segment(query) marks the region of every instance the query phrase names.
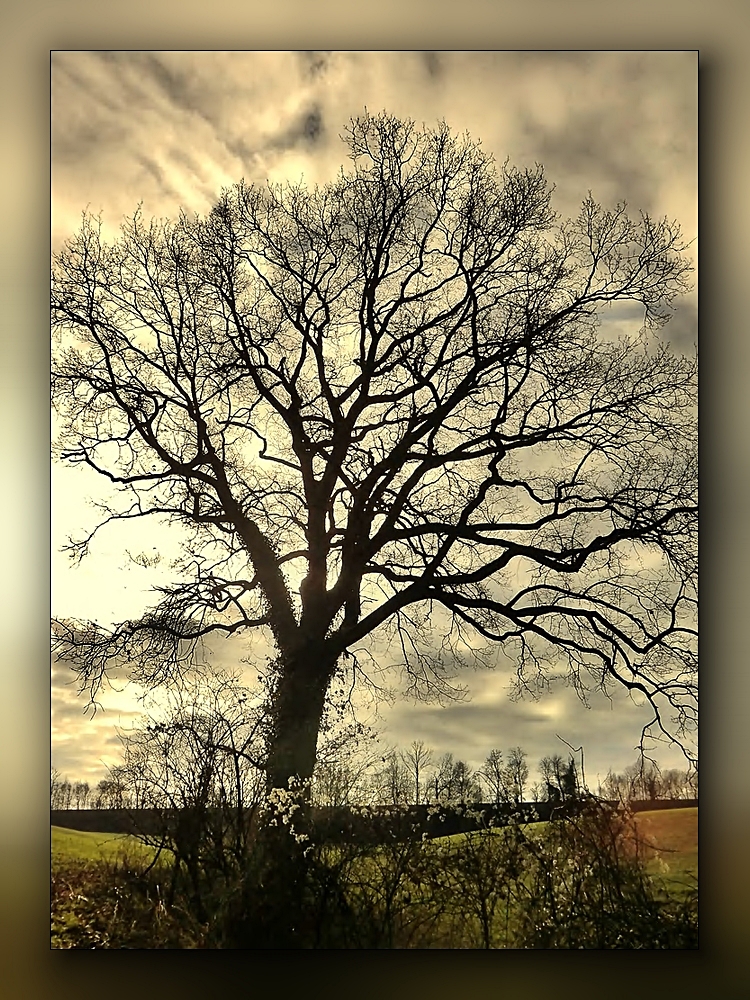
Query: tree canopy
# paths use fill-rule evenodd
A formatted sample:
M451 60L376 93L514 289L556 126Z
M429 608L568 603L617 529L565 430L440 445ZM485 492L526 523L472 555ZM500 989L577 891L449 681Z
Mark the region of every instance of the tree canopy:
M689 264L678 225L585 200L576 219L557 218L543 169L500 166L469 136L366 113L343 133L349 166L326 185L239 183L223 192L207 217L183 213L175 220L146 220L140 210L122 224L120 239L106 243L99 220L89 215L54 259L52 392L61 427L56 453L63 462L90 467L117 487L120 502L104 511L101 522L152 517L182 529L185 549L176 581L141 618L108 630L92 622L55 621L55 653L71 661L92 697L112 663L127 663L134 678L150 686L168 682L191 662L204 636L265 630L278 652L269 679L268 783L272 788L312 774L319 726L336 672L361 672L367 639L390 634L416 693L445 692L450 665L501 648L516 659L519 688L543 686L552 675L565 677L579 692L621 684L652 705L653 729L689 748L696 721L696 358L676 352L654 331L668 320L674 299L688 289ZM629 333L606 321L606 309L620 302L638 303L644 322ZM73 557L85 556L94 532L69 543Z

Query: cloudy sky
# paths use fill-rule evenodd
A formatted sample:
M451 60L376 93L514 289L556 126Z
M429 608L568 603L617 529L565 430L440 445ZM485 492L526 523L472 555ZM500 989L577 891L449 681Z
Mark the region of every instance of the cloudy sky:
M206 212L221 188L243 178L249 181L305 177L310 184L330 180L342 162L344 148L338 136L349 118L367 108L433 124L443 118L455 131L468 131L502 162L507 157L519 167L541 161L555 186L554 207L563 215L574 214L589 190L604 204L626 199L632 208L678 219L688 241L697 238L697 56L694 52L388 53L56 52L52 60L52 242L55 249L78 227L82 210L102 211L105 230L114 236L121 218L141 202L145 216L173 216L180 208ZM612 702L593 697L587 710L570 689L554 690L540 701L510 702L506 676L501 668L461 678L470 691L467 701L443 707L398 701L380 712L384 742L403 745L420 738L440 753L448 750L478 767L490 749L522 745L533 765L543 754L565 750L556 733L575 746L584 744L588 781L631 763L646 714L623 696ZM150 573L128 562L126 551L149 551L151 539L139 533L138 541L116 532L102 538L82 567L72 568L58 550L68 535L94 523L87 499L101 494L101 484L81 470L53 471L53 615L114 621L134 616L148 604L148 586L160 582L159 567ZM89 720L65 669L53 669L53 763L69 777L96 780L119 757L115 726L132 723L139 706L130 690L108 690L102 698L104 712ZM688 295L664 333L678 349L689 349L697 339L696 300ZM218 662L231 663L239 653L226 645L213 651ZM663 766L681 765L674 753L656 753ZM159 537L159 551L167 562L169 541Z

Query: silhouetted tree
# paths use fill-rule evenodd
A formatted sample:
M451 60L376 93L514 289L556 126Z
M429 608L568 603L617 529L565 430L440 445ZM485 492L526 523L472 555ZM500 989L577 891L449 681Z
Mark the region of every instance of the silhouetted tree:
M660 795L662 798L673 799L692 797L689 791L687 772L681 769L675 768L663 770L661 773L661 786Z
M432 750L424 745L424 740L413 741L408 749L402 754L402 758L411 775L413 782L413 800L415 804L419 804L424 781L425 772L432 760Z
M496 804L509 801L509 795L506 778L506 773L502 753L496 749L492 749L488 755L480 771L480 775L488 790L491 801Z
M60 429L56 457L97 473L119 491L99 525L150 518L182 530L181 582L162 590L155 608L112 629L83 620L54 622L55 655L70 660L93 700L113 663L147 687L168 683L198 661L201 639L263 630L277 650L268 673L267 787L311 779L327 694L337 671L354 680L364 677L366 640L392 637L414 694L450 696L451 671L473 656L482 663L496 644L516 657L520 689L563 671L576 687L622 685L651 703L654 726L687 745L695 716L696 363L647 333L664 322L690 271L677 225L585 200L576 219L558 221L542 169L498 168L476 141L388 116L364 114L344 132L350 167L326 186L238 184L223 192L208 216L149 222L139 210L123 224L120 239L108 245L91 215L54 258L52 393ZM639 303L645 328L635 336L615 334L597 318L609 305ZM73 557L84 557L98 528L67 546Z
M382 758L382 749L378 746L376 734L362 724L350 723L331 736L324 742L319 742L318 757L313 777L313 797L316 804L326 806L342 806L366 800L369 795L373 772Z
M454 804L479 801L482 796L481 787L473 771L465 761L454 759L453 753L447 752L442 755L437 764L431 784L430 796L434 801L446 804Z
M431 783L431 793L430 797L436 802L441 802L446 803L452 801L453 797L452 779L453 777L454 759L452 753L446 752L440 758L435 767Z
M201 674L171 692L167 704L148 716L144 725L120 733L124 762L115 770L133 799L137 797L141 806L165 811L200 810L219 807L242 814L244 809L256 803L265 765L262 734L263 714L234 674L217 671L210 674Z
M655 799L672 799L697 797L697 768L686 770L676 768L661 770L653 760L639 758L618 774L610 770L600 786L600 794L604 797L615 800L625 801Z
M513 747L508 752L505 770L506 778L506 784L513 802L517 804L524 800L525 787L528 780L529 770L526 761L528 754L520 747Z
M406 805L410 800L410 774L403 762L400 754L394 748L382 758L382 766L376 770L371 781L373 797L375 802L384 805Z
M542 799L553 801L558 801L560 797L559 783L558 779L562 763L562 759L559 754L544 756L539 762L538 768L541 780Z
M574 758L570 757L566 765L563 769L560 775L559 786L561 790L563 801L569 801L577 797L579 790L579 782L577 769Z
M74 791L73 785L66 776L64 779L56 768L51 768L50 804L52 809L67 809L71 808Z
M110 768L110 776L99 781L95 793L94 808L107 809L121 809L130 805L127 776L120 764Z
M578 771L574 758L570 755L566 762L560 754L542 757L539 763L539 770L542 780L546 799L556 802L568 801L577 797L580 791L580 781Z
M88 782L83 782L77 781L73 787L73 796L76 809L85 809L87 806L90 794L90 788Z
M457 760L454 765L451 784L454 798L460 803L475 803L480 801L482 797L482 790L476 775L468 764L462 760Z

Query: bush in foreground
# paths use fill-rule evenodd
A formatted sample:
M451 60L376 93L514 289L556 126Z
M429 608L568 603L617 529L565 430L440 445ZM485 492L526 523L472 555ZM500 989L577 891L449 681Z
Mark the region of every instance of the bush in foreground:
M58 949L138 949L193 948L201 946L202 931L192 914L177 902L169 906L165 900L163 868L154 868L144 871L123 860L113 861L70 861L56 864L53 869L51 883L52 947Z
M215 881L215 892L202 892L198 908L193 874L177 858L169 864L162 859L147 869L125 862L58 866L53 879L53 946L80 948L509 948L685 949L697 947L697 892L670 893L649 873L646 854L631 815L594 800L583 802L577 812L544 824L511 823L502 827L487 827L449 838L427 839L395 810L388 827L373 816L370 837L335 844L317 835L312 825L304 835L291 821L271 827L273 835L252 839L244 860Z
M648 871L645 845L637 834L631 813L591 799L578 814L547 824L537 837L528 837L524 878L520 883L515 910L518 921L516 939L517 947L546 948L649 949L698 948L697 888L680 895L669 894Z

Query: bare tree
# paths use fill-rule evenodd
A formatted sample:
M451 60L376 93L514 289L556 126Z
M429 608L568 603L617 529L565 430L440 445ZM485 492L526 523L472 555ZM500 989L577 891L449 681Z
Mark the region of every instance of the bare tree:
M625 769L622 776L616 782L625 792L625 800L653 800L661 797L662 782L660 770L653 760L641 756Z
M109 629L85 620L54 622L55 655L70 660L93 701L108 670L125 665L144 686L167 684L199 659L202 638L263 630L278 653L269 670L268 788L311 778L327 693L338 670L352 683L366 676L368 642L392 642L385 663L400 664L416 695L451 695L451 673L473 657L485 663L498 647L516 658L519 691L565 676L584 698L587 687L621 685L651 705L653 727L689 749L696 711L696 363L648 332L667 321L673 299L686 290L690 268L677 225L585 200L576 219L557 220L542 168L498 167L471 137L366 113L344 132L350 167L326 186L238 184L225 191L207 217L148 222L139 210L123 224L120 240L105 244L98 219L89 216L54 259L52 392L61 431L55 453L64 462L93 470L116 487L118 500L104 509L98 528L67 546L74 559L85 556L96 533L107 524L151 518L182 529L181 577L143 617ZM616 335L598 317L611 305L630 302L643 308L642 332Z
M120 733L124 762L116 768L131 800L150 810L136 830L142 840L156 849L167 848L173 860L168 895L172 899L178 886L185 886L195 917L205 922L217 896L230 894L240 883L264 786L263 740L261 734L264 715L236 675L219 670L189 678L187 682L171 690L168 701L152 711L140 727Z
M126 782L123 775L116 769L114 776L100 780L96 788L93 803L94 808L101 809L122 809L127 803L126 793L127 789Z
M458 802L463 803L479 802L482 796L481 787L475 773L469 765L464 760L459 760L454 763L452 778L453 795Z
M614 801L627 802L635 797L632 777L624 774L619 774L609 769L607 775L600 785L600 794L604 797Z
M414 798L414 803L419 804L424 781L425 770L430 766L432 759L432 750L424 745L424 740L412 741L410 746L402 755L403 762L409 770L413 780Z
M317 762L313 777L313 801L315 805L322 806L337 807L350 804L350 797L356 787L358 775L354 773L345 763L330 762Z
M454 759L453 753L447 752L439 760L432 779L431 796L437 802L444 804L454 804L480 801L482 794L482 790L476 775L465 761Z
M528 780L529 770L526 761L528 754L520 747L513 747L508 751L505 771L506 775L506 782L512 801L517 804L524 800L525 787Z
M409 787L410 783L410 774L397 750L393 749L382 758L382 766L376 770L372 777L372 794L374 799L378 804L387 805L406 805L410 799Z
M206 809L220 807L237 813L242 827L244 810L258 802L258 783L265 770L261 712L235 674L216 671L198 675L171 691L167 704L148 715L144 725L119 733L124 759L116 770L123 784L142 807L168 811Z
M85 809L87 806L90 793L90 788L88 782L83 782L77 781L73 787L73 797L75 801L75 809Z
M369 794L368 787L378 763L382 761L382 750L377 743L377 735L367 727L356 723L350 723L329 736L325 742L319 741L317 760L313 778L313 797L316 804L326 806L342 806L365 800Z
M508 796L505 770L502 753L496 749L492 749L488 755L480 771L480 776L488 788L491 800L496 804L508 801Z
M677 799L690 797L687 792L687 773L681 769L674 768L661 771L661 797L669 799Z
M57 808L58 792L59 785L61 780L61 776L59 771L57 768L51 767L50 796L50 808L53 809Z
M569 800L578 796L583 786L578 768L572 755L566 760L558 753L540 759L539 766L539 771L543 781L543 799L560 802ZM613 779L610 772L606 781L614 788ZM618 793L612 797L619 798Z
M447 803L453 801L453 783L454 759L452 753L446 752L440 758L436 765L432 779L431 786L431 793L430 797L436 802Z
M562 759L559 753L551 756L547 755L539 760L538 770L541 777L541 798L544 800L556 800L560 793L559 784L559 779L563 765Z
M622 801L691 798L697 793L697 768L686 770L676 768L661 770L653 760L640 758L625 768L624 773L618 774L610 770L601 785L601 794L609 798Z
M51 768L50 804L52 809L67 809L71 808L72 800L74 791L74 787L67 777L63 778L57 768Z

